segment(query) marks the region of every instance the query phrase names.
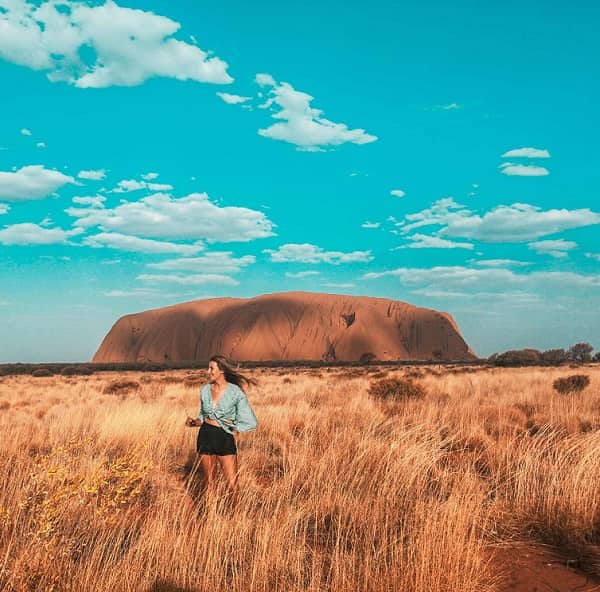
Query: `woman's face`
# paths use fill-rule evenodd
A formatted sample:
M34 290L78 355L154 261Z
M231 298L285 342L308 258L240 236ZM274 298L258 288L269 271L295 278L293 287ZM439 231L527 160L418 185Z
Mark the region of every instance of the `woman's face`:
M208 367L207 371L208 375L209 382L215 382L224 374L215 361L210 361Z

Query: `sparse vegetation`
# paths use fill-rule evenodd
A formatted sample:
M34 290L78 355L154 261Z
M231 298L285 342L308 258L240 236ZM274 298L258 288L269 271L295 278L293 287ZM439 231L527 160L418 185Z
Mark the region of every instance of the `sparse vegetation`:
M388 368L385 380L406 381L405 373L416 373L426 396L407 398L402 405L380 405L378 397L366 394L377 382L371 368L338 368L328 373L310 369L278 371L259 369L261 385L248 393L259 417L259 431L240 436L240 494L235 507L229 507L223 484L206 493L192 463L196 431L182 427L186 414L197 410L197 392L185 385L186 373L177 372L178 381L142 380L139 372L35 379L25 375L5 377L0 384L0 475L0 591L5 592L94 592L157 591L307 592L368 590L372 592L497 592L501 567L489 561L489 549L531 539L567 549L590 570L598 570L600 541L598 482L600 478L600 369L589 366L586 397L557 397L551 387L562 371L549 368L462 368ZM129 384L127 397L103 395L122 383Z

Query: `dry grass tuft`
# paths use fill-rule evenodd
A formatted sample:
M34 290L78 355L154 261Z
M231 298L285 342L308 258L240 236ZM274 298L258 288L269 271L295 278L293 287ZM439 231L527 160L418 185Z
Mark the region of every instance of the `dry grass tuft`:
M419 384L410 379L402 378L384 378L371 382L368 390L369 394L376 399L387 401L399 401L424 397L426 393L425 389Z
M590 384L590 378L588 375L578 374L565 377L561 377L554 380L553 387L559 394L570 394L575 392L578 393L583 391Z
M102 392L105 394L111 394L124 395L134 391L137 391L140 387L140 383L136 381L130 380L114 380L109 383L103 388Z

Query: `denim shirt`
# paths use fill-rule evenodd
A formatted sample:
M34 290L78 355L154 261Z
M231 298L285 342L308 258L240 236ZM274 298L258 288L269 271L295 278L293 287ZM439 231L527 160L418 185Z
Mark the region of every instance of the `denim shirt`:
M257 419L243 390L234 384L228 383L222 395L215 408L213 408L212 401L212 386L209 382L200 389L200 406L198 418L202 420L209 419L216 420L221 428L230 433L234 431L241 432L252 430L257 428Z

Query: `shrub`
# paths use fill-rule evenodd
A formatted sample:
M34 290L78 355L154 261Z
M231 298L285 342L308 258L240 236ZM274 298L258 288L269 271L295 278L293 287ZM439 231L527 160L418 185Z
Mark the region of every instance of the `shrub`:
M569 360L568 352L561 348L559 349L552 349L542 352L541 357L542 361L546 364L551 365L559 365L564 363Z
M569 394L575 392L581 392L589 385L590 379L588 375L576 374L556 379L553 383L553 388L560 394Z
M568 356L570 360L575 362L582 363L588 363L592 360L591 355L594 349L592 345L586 342L581 342L573 345L569 348L568 352Z
M371 382L368 391L370 395L376 398L389 401L424 397L425 391L423 387L410 379L398 378L385 378Z
M53 374L49 369L45 368L40 368L35 370L31 373L32 378L33 377L46 377L53 376Z
M111 382L104 387L103 392L105 394L117 394L121 395L129 393L129 392L138 390L140 386L139 382L135 381L116 380Z
M540 364L542 355L540 351L533 349L524 349L522 350L511 350L493 356L493 361L494 365L507 367L514 366L526 366L535 365ZM488 360L492 360L492 356Z
M67 366L61 369L60 374L63 376L90 375L93 374L93 370L86 366Z

